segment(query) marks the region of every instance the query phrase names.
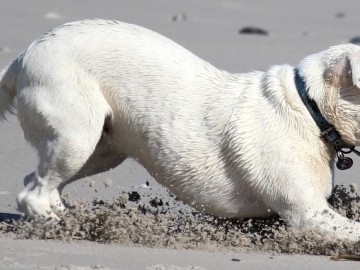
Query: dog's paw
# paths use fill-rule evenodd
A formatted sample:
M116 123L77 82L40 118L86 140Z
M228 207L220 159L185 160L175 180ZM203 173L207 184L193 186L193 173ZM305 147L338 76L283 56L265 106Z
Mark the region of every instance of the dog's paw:
M59 217L53 212L50 205L49 200L47 200L45 196L40 196L41 193L37 192L36 188L29 191L29 190L25 189L18 195L16 200L17 204L17 210L23 213L29 217L33 219L40 219L49 222L56 221L60 221Z
M60 195L58 191L58 189L54 189L50 196L50 204L51 208L55 213L59 214L65 211L66 209L66 208L62 202Z

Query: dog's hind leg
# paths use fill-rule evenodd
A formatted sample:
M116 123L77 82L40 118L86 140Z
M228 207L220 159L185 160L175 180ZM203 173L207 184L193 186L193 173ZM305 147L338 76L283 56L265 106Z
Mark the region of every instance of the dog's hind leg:
M107 116L104 122L103 132L99 141L98 142L94 151L90 157L86 162L82 168L73 176L69 179L61 182L58 187L59 188L53 190L50 197L50 203L52 210L57 213L62 211L66 209L61 200L60 195L65 186L79 179L89 176L104 172L116 167L124 161L127 157L119 151L115 145L117 144L116 139L118 138L114 138L110 120L110 116ZM35 171L24 178L24 184L26 187L33 177L34 177Z
M44 148L38 149L40 161L37 169L23 191L18 195L17 199L18 209L22 212L31 217L40 216L47 217L56 217L52 210L51 206L54 202L53 198L59 184L71 178L81 169L93 152L97 141L97 136L86 136L90 133L97 133L96 131L77 126L77 131L71 134L61 134L63 133L52 134L54 140L45 142ZM62 209L60 201L56 202ZM50 134L43 134L47 138Z
M49 89L32 88L19 91L18 98L18 116L26 138L37 150L39 158L39 165L30 180L26 179L27 184L25 188L17 197L18 210L31 217L57 218L51 207L51 194L61 183L70 179L82 168L94 151L102 133L104 121L107 115L111 114L110 108L104 100L101 94L96 96L97 102L86 96L87 93L80 93L76 90L51 94Z
M51 194L50 197L50 205L52 210L56 213L57 213L61 212L65 210L65 207L62 202L60 196L58 189L54 189ZM23 182L25 187L30 183L36 179L36 172L34 172L26 176L25 177ZM22 210L20 209L19 209L20 211Z
M117 146L118 144L117 137L114 136L110 116L105 119L101 137L96 146L95 150L87 161L81 169L72 177L66 181L63 181L58 187L58 191L60 194L65 186L79 179L89 176L104 172L114 168L122 163L127 157L127 156L120 151Z
M79 179L107 171L121 164L127 157L122 154L109 151L110 152L105 152L105 148L97 147L94 152L83 167L73 177L68 180L64 181L59 184L58 188L54 190L51 194L50 203L52 209L56 212L60 212L65 210L65 207L62 202L60 195L65 186Z

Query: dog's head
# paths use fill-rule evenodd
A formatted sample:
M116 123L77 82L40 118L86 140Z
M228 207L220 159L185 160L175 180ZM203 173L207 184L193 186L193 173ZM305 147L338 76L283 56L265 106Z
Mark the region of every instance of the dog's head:
M347 145L360 145L360 47L352 44L344 44L346 45L335 46L325 51L307 57L300 62L299 69L300 73L304 78L308 87L308 94L317 104L321 112L324 116L337 130Z

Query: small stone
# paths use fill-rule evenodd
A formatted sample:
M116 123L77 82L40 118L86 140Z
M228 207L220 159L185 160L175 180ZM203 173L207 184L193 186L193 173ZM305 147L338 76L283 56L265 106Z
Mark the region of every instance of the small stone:
M105 188L107 188L111 186L112 186L113 183L111 179L107 179L103 181L103 182L105 186Z
M232 258L231 261L236 262L240 262L241 260L236 258Z
M348 41L350 42L348 43L359 44L360 44L360 36L356 36L358 37L354 37Z
M138 192L134 191L130 192L128 194L129 197L128 200L134 202L138 202L140 199L141 198Z
M187 19L187 17L185 13L181 13L183 14L177 14L173 16L172 21L186 21Z
M116 201L116 203L120 204L121 205L127 204L126 203L129 199L129 194L122 194Z
M49 19L58 20L62 19L62 18L59 14L51 12L45 14L45 18Z
M249 34L264 35L268 35L268 32L267 31L260 28L254 27L245 27L239 30L239 34Z
M164 204L162 200L163 199L160 199L156 197L150 201L150 205L153 207L157 207L165 205Z
M95 181L90 181L89 184L90 187L95 188L96 188L96 184Z

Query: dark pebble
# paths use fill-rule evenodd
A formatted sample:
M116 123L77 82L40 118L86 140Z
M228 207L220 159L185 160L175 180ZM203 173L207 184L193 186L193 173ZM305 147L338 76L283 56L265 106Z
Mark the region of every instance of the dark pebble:
M172 21L186 21L187 19L187 17L185 13L181 13L183 14L178 14L173 16Z
M150 200L150 204L152 207L156 207L163 206L164 204L162 200L162 199L155 198L155 199Z
M336 16L337 18L341 18L345 17L345 14L341 12L337 13Z
M360 36L356 36L358 37L355 37L349 40L351 41L348 42L355 44L360 44Z
M232 260L231 258L231 261L238 262L240 262L240 259L233 258Z
M129 195L129 199L127 200L134 202L136 202L140 200L140 196L138 192L134 191L133 192L129 192L128 195Z
M264 35L268 35L268 32L262 29L254 27L245 27L239 30L239 34L249 34Z

